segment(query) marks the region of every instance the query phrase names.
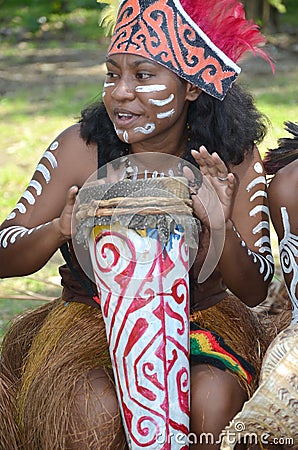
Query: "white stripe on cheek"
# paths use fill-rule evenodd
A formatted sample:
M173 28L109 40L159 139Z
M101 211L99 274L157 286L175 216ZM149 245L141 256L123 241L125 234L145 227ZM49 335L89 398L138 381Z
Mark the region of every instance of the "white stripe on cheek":
M125 130L123 133L123 138L126 143L128 143L128 132Z
M105 82L103 86L105 88L107 88L115 86L115 83L107 83Z
M124 141L124 142L129 143L128 138L128 133L125 129L124 131L120 129L117 129L114 123L114 129L118 137L122 136Z
M167 89L167 86L163 85L150 85L146 86L136 86L135 91L141 93L147 93L158 92L163 91Z
M161 119L173 116L175 112L175 111L176 110L172 109L168 111L163 113L158 113L157 116L158 119Z
M161 107L166 105L172 102L174 98L174 94L169 94L171 95L167 98L163 100L153 99L149 99L148 102L156 106L160 106Z
M153 123L149 123L144 126L146 127L138 127L134 128L134 132L137 133L139 132L144 134L148 134L152 133L155 129L155 124Z

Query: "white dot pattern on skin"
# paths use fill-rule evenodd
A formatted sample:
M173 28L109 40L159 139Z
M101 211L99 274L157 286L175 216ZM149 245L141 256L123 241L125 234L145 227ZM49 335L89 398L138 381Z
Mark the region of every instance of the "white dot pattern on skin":
M56 150L58 148L59 144L59 143L58 141L54 141L49 148L51 149L49 150Z
M254 166L254 168L255 172L260 174L264 171L263 170L262 166L260 162L256 162Z

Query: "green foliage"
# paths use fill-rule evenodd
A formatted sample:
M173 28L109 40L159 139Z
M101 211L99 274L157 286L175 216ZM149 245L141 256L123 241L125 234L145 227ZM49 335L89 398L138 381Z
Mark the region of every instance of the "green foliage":
M297 0L283 0L286 10L286 12L280 16L280 21L285 24L290 24L295 28L297 29L298 23L298 4Z
M70 32L76 30L76 40L99 39L103 34L98 25L99 15L102 8L95 0L51 1L45 1L33 0L27 1L25 5L23 1L17 0L3 0L1 7L0 28L2 34L6 40L15 41L26 40L34 38L40 39L53 38L54 34L59 39L67 40Z
M284 0L268 0L268 2L269 4L277 9L279 13L285 13L286 11L286 7L283 1Z

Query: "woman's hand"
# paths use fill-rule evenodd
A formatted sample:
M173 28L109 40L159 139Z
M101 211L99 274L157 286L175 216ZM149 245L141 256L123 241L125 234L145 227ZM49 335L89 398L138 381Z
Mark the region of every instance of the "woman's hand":
M77 194L79 190L77 186L73 186L67 191L66 202L64 208L59 218L54 220L55 225L59 234L66 240L71 239L71 232L72 216Z
M199 166L203 177L202 186L195 186L195 176L189 167L184 167L184 174L190 182L190 189L193 202L193 210L195 214L205 225L214 229L222 229L230 218L233 204L233 199L236 181L234 175L228 172L228 169L217 153L210 155L205 147L201 146L199 152L192 149L192 155Z

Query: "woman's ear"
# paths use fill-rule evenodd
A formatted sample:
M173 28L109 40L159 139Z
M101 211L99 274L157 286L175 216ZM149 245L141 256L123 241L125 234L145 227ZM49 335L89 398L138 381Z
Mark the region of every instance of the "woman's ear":
M187 83L186 94L186 100L193 101L197 100L202 91L201 89L193 84L189 83Z

